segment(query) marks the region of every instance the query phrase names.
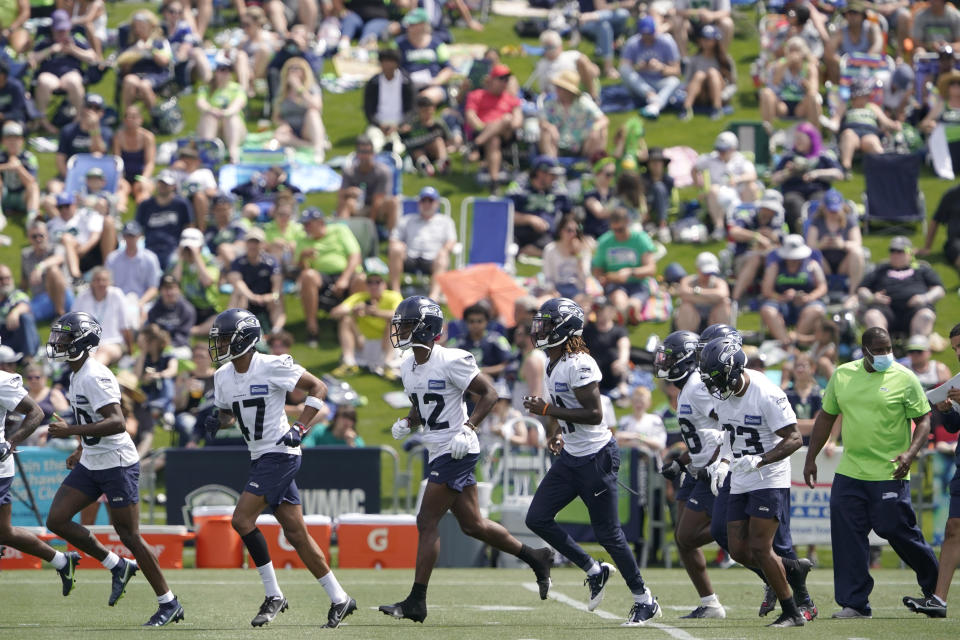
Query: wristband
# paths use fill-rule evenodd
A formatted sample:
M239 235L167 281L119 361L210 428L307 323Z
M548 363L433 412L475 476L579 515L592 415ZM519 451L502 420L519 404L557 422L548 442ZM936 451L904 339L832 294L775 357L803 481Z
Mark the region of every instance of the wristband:
M304 402L305 406L313 408L318 411L322 410L325 406L324 402L318 398L314 396L307 396Z
M297 421L292 424L290 428L296 429L302 437L309 429L301 422Z
M475 432L478 432L478 427L468 420L463 425L468 427Z
M550 405L546 403L545 404L542 413L543 417L547 415L547 409L548 409Z

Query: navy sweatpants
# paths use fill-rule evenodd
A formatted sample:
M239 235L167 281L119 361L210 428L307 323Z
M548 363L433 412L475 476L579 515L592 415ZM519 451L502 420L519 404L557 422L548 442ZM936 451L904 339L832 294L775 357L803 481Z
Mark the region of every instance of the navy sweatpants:
M597 540L610 555L632 593L641 594L645 589L639 568L622 530L619 519L617 475L620 465L619 447L612 438L607 445L593 456L572 456L563 451L553 464L536 491L526 517L526 526L564 556L585 571L591 567L594 561L555 520L557 513L579 496L586 506Z
M910 500L910 484L908 480L862 481L836 473L833 482L830 501L831 529L834 563L835 600L842 607L851 607L865 613L870 611L869 598L874 582L869 573L869 552L868 533L872 529L881 537L886 539L899 556L916 574L918 583L925 595L931 594L935 589L938 571L938 563L933 551L923 538Z
M729 500L731 478L729 473L724 483L715 499L710 528L713 538L725 551L729 550L727 532L727 504ZM779 557L791 559L798 559L793 546L790 530L790 512L788 503L777 517L780 523L773 540L773 550Z

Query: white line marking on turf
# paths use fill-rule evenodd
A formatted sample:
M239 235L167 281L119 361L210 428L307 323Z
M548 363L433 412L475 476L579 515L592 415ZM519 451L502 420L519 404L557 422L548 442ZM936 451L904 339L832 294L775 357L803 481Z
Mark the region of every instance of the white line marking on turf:
M551 590L548 595L549 598L572 607L581 611L588 612L605 619L618 620L623 620L623 617L600 609L596 609L591 612L588 610L587 605L564 594ZM666 624L651 622L647 621L644 626L656 628L679 640L700 640L683 630ZM523 583L523 587L538 594L539 590L538 585L534 583Z

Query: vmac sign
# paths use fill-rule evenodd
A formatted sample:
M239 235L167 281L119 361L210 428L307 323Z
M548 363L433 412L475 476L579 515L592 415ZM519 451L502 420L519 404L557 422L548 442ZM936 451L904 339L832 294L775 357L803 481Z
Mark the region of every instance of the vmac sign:
M380 450L375 448L323 447L304 449L302 464L296 478L305 515L321 514L334 518L343 513L380 513ZM166 455L167 505L167 524L191 524L190 513L193 507L207 505L233 505L246 482L251 461L246 447L210 447L187 449L168 449Z

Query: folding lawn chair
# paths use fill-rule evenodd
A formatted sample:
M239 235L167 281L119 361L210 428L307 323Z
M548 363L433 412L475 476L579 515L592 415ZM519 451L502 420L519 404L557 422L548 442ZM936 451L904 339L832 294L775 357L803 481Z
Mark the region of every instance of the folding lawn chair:
M72 156L67 163L67 172L65 180L65 192L75 194L82 192L85 188L85 178L88 171L94 168L99 168L104 171L105 185L105 190L115 194L119 178L123 175L123 161L120 157L112 155L101 155L85 153L80 153Z
M514 262L518 249L513 239L514 219L514 207L511 199L489 199L470 197L464 199L461 208L460 230L459 237L467 248L467 253L460 252L458 268L469 265L491 263L499 265L510 274L515 272Z
M890 223L891 228L901 228L919 223L925 237L927 229L926 205L924 195L919 188L919 174L923 161L922 154L904 154L884 153L882 154L864 154L863 160L866 188L863 198L865 212L863 217L864 233L869 233L871 223Z

